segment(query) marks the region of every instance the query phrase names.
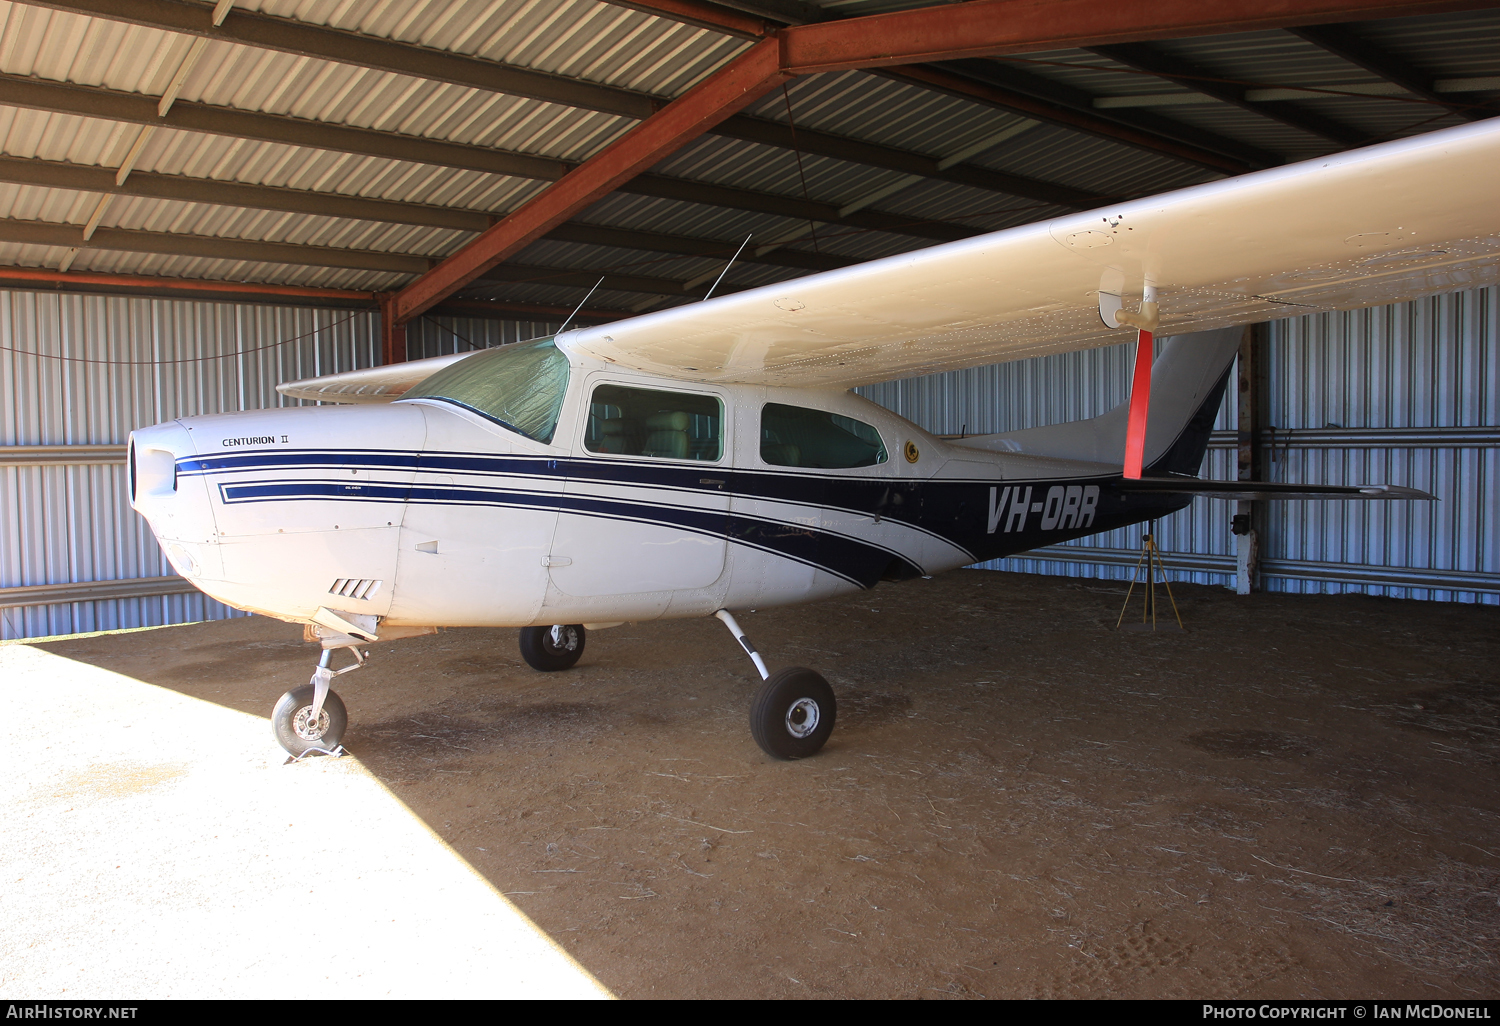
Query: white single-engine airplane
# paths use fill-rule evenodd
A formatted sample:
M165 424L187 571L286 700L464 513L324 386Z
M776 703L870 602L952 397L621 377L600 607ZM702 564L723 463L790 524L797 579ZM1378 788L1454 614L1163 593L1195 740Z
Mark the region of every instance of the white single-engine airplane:
M520 626L522 655L537 670L566 670L581 656L587 631L630 621L717 615L735 634L765 680L751 707L752 736L769 755L790 759L815 754L835 726L835 697L821 675L801 667L770 674L730 611L812 601L1162 517L1195 497L1432 499L1427 493L1385 485L1334 487L1198 480L1197 475L1242 327L1256 321L1400 301L1495 283L1500 269L1500 118L987 235L531 342L281 384L284 395L342 404L189 417L133 432L129 449L131 496L177 570L208 595L231 606L301 623L325 651L310 683L281 697L272 716L276 737L293 755L337 750L348 716L329 679L365 662L362 646L454 626ZM857 385L1121 342L1123 325L1139 331L1136 378L1128 404L1091 420L957 440L939 438L849 391ZM329 656L348 647L356 663L334 672ZM1151 367L1151 332L1172 336Z

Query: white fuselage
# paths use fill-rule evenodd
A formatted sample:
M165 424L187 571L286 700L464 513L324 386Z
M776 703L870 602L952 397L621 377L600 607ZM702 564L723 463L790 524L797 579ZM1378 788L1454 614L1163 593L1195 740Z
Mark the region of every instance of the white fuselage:
M692 383L656 378L575 357L554 436L545 445L452 403L422 398L378 405L288 408L189 418L135 431L132 441L134 507L147 518L173 565L204 592L230 606L308 623L323 609L379 619L385 626L588 624L707 615L718 609L802 602L868 586L873 580L839 568L840 545L926 575L974 562L974 551L901 515L902 489L945 478L972 482L977 519L990 484L1004 480L1082 477L1108 469L1096 464L960 448L849 392ZM605 383L716 398L722 403L722 446L717 459L612 454L587 447L589 397ZM855 419L878 429L888 457L877 465L846 469L808 469L763 463L760 412L767 401L815 409ZM889 485L879 508L839 505L840 485Z

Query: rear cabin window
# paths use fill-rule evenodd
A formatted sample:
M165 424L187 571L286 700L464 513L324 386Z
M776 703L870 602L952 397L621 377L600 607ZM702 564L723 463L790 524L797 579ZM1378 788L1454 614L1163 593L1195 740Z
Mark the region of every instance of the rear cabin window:
M767 464L778 466L835 469L865 467L885 462L888 454L875 427L854 419L824 411L779 404L767 404L763 407L761 425L761 459Z
M686 460L715 461L722 455L722 405L718 398L707 395L625 387L616 385L600 385L592 393L585 445L590 452Z

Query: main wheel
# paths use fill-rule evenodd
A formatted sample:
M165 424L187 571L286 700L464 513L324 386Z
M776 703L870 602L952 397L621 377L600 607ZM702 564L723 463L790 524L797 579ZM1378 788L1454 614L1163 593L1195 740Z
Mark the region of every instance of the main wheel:
M273 732L280 745L293 756L299 757L314 748L332 751L339 744L347 726L347 712L342 700L335 692L329 689L316 722L311 719L314 690L312 683L285 693L274 707L272 715Z
M527 663L537 670L547 672L565 670L576 664L584 651L586 630L581 624L544 627L527 627L521 629L519 642L520 652Z
M777 671L761 686L752 703L750 714L751 733L758 746L769 755L782 759L796 759L811 756L821 749L831 734L836 720L836 703L833 690L822 676L808 668L792 667Z

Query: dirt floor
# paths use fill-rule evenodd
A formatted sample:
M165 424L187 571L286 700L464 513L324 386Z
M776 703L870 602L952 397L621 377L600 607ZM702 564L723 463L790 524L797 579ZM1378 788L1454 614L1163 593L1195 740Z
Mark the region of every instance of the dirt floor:
M1188 634L1115 632L1122 584L965 570L808 607L744 614L740 621L773 666L803 664L820 670L839 693L838 727L822 754L801 762L774 762L753 745L746 722L755 671L717 620L633 624L591 634L578 668L542 675L520 661L514 630L459 630L375 647L370 667L335 681L352 714L345 745L452 846L616 993L625 997L1500 997L1500 608L1347 597L1235 596L1220 588L1176 588ZM296 627L259 617L49 643L46 649L264 717L282 691L306 682L316 653Z

